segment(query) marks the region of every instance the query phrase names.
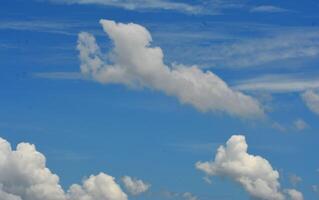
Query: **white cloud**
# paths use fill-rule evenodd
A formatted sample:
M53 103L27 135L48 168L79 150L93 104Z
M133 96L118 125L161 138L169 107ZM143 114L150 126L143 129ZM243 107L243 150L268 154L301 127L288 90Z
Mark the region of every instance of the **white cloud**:
M250 11L253 12L268 12L272 13L279 12L285 12L289 11L289 10L275 6L269 5L260 5L262 6L257 6L252 8Z
M185 200L199 200L198 197L189 192L186 192L181 195Z
M202 11L203 7L199 5L193 5L185 3L179 2L174 2L163 0L115 0L117 1L111 0L47 0L56 3L77 4L94 4L108 6L112 6L121 8L129 10L162 9L165 10L174 10L182 12L191 13L198 13Z
M147 191L151 186L150 184L143 182L143 181L138 179L132 178L129 176L125 176L121 179L123 183L126 190L132 195L138 195Z
M82 80L86 79L82 76L82 74L78 72L35 72L37 73L33 73L32 75L37 78L51 79L55 79L72 80Z
M296 129L300 131L307 129L309 126L304 120L299 118L300 119L295 120L293 124L295 128Z
M288 189L284 191L287 193L291 200L303 200L303 194L300 192L294 189Z
M310 89L314 89L319 88L319 79L296 74L287 74L283 75L267 75L251 79L241 80L243 81L238 81L232 86L235 88L242 91L266 91L274 93L297 92L301 92Z
M245 137L241 135L234 135L227 141L226 146L220 146L217 151L214 161L200 162L202 161L196 163L196 168L204 172L210 176L224 176L229 178L237 182L254 198L264 200L284 200L285 196L281 190L279 180L279 175L278 171L274 170L270 164L267 160L259 156L252 155L247 152L248 146L246 142ZM289 193L294 193L295 196L295 192L289 190Z
M313 91L312 90L308 90L302 94L302 98L306 104L309 109L313 112L317 114L319 114L319 95Z
M80 51L81 71L84 75L89 77L101 83L108 84L114 83L126 85L132 87L148 88L161 91L168 95L177 97L181 103L192 105L199 110L205 112L210 111L217 112L215 111L224 112L234 116L247 117L259 117L265 115L258 101L240 92L233 90L220 78L210 71L204 72L196 66L187 66L174 64L170 66L165 65L163 61L164 56L160 47L150 47L152 38L149 32L142 26L132 23L126 24L118 23L108 20L101 20L100 22L108 35L114 43L114 49L105 57L101 52L93 36L87 33L80 33L78 41L78 50Z
M96 176L92 175L87 179L83 181L83 185L82 186L77 184L72 185L69 190L68 193L69 200L103 200L127 200L127 196L121 189L114 180L114 178L113 177L103 173L101 173Z
M46 159L44 155L37 151L34 145L27 143L22 143L18 144L16 150L12 150L10 144L4 139L0 138L0 199L3 200L97 200L127 200L127 196L121 189L114 180L114 178L106 174L102 173L96 176L91 176L87 179L83 181L83 186L75 184L71 186L68 192L64 192L59 183L59 177L51 172L46 166Z

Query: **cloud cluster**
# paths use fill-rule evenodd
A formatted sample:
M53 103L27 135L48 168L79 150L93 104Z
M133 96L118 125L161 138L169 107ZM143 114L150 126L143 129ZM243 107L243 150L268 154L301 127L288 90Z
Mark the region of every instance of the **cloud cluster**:
M119 185L115 182L114 178L106 174L102 173L95 176L91 175L88 179L84 180L82 185L75 184L71 186L67 192L64 191L59 183L59 177L51 172L46 166L46 159L44 155L37 151L34 145L27 143L22 143L18 144L16 150L12 149L10 144L4 139L0 138L0 199L3 200L97 200L127 200L127 196L121 189Z
M224 176L229 178L239 183L250 195L252 197L256 199L267 200L284 200L285 196L281 190L279 180L279 175L278 171L274 170L269 162L265 159L259 156L252 155L247 152L248 148L246 141L244 136L240 135L234 135L227 141L226 146L220 146L217 151L214 161L200 162L202 161L196 163L196 168L204 172L210 176ZM289 190L291 194L292 193L296 193Z
M121 179L123 183L126 190L132 195L138 195L147 191L151 186L150 184L146 183L141 180L134 178L133 178L129 176L125 176Z
M302 94L302 98L306 104L309 109L313 112L317 114L319 114L319 94L318 94L311 90L308 90Z
M215 111L224 112L234 116L249 117L263 116L263 110L257 100L240 92L233 90L220 78L210 71L204 72L196 66L187 66L174 64L170 66L165 65L163 59L164 55L160 47L150 47L152 38L149 32L143 27L139 25L131 23L127 24L118 23L108 20L101 20L100 22L104 30L108 35L114 44L114 48L105 57L101 52L93 36L88 33L83 32L79 34L78 43L77 47L80 53L81 67L81 72L87 77L89 77L101 83L108 84L114 83L121 84L134 88L138 87L151 89L161 91L168 95L177 97L181 103L192 105L199 110L205 112L210 111L217 112Z

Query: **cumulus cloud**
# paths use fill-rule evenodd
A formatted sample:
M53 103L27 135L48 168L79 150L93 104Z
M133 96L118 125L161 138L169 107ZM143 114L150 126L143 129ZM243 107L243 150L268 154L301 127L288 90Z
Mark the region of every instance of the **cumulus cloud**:
M134 178L129 177L131 176L125 176L121 179L123 183L126 190L132 195L138 195L145 192L149 189L151 185L147 183L146 183L141 180Z
M232 89L220 78L210 71L204 72L196 66L187 66L174 64L170 66L165 65L163 61L164 56L160 47L150 47L152 38L149 32L142 26L132 23L126 24L118 23L108 20L100 20L101 25L114 44L114 48L105 57L102 53L93 36L88 33L83 32L79 34L78 43L77 47L80 53L81 67L81 71L84 75L93 79L101 83L108 84L114 83L121 84L131 87L149 88L163 92L168 95L177 97L181 103L191 105L203 112L211 111L225 112L233 116L250 117L263 116L264 112L257 100L238 91Z
M115 182L113 177L103 173L101 173L96 176L92 175L87 179L83 181L83 185L73 184L67 192L64 191L59 183L59 177L51 172L46 166L46 159L44 155L37 151L34 145L27 143L22 143L18 144L16 150L12 149L10 144L4 139L0 138L0 199L3 200L97 200L127 200L127 196L121 189L119 185Z
M279 175L278 171L274 170L269 162L265 159L259 156L252 155L247 152L248 148L246 141L244 136L240 135L234 135L227 141L226 146L220 146L217 151L214 161L200 162L202 161L196 163L196 168L204 172L210 176L224 176L229 178L237 182L254 198L264 200L284 200L285 196L280 187L279 179ZM294 191L289 193L295 193Z
M306 104L309 109L313 112L317 114L319 114L319 94L318 94L311 90L308 90L301 95L303 100Z

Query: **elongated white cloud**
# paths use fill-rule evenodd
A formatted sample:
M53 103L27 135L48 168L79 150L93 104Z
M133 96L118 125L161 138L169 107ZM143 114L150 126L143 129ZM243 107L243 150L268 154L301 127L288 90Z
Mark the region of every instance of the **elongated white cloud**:
M138 195L145 192L149 189L151 185L147 183L143 182L143 181L138 179L132 178L129 176L125 176L121 179L123 183L126 190L132 195Z
M212 111L226 112L231 115L243 117L263 116L263 110L257 100L240 92L233 90L221 79L210 71L204 72L196 66L173 65L169 67L162 62L164 56L160 47L150 47L152 38L149 32L143 27L139 25L131 23L127 24L118 23L108 20L101 20L100 22L104 30L113 42L115 46L105 59L93 36L87 33L80 33L77 47L80 52L81 67L81 71L84 75L104 84L116 83L126 85L130 87L143 87L161 91L168 95L177 97L181 103L191 105L203 112Z
M226 146L220 146L217 151L214 161L200 162L196 162L196 168L204 172L208 175L213 176L225 176L239 183L253 198L263 200L284 200L285 196L281 190L279 180L279 175L278 171L274 170L269 162L265 159L259 156L252 155L247 152L248 148L246 141L244 136L240 135L234 135L227 141Z
M129 10L138 10L153 9L174 10L182 12L191 13L197 13L202 11L203 7L199 5L193 5L185 3L179 2L175 2L167 0L115 0L117 1L111 0L46 0L56 3L77 4L93 4L118 7Z
M262 6L257 6L252 8L251 11L252 12L266 12L270 13L285 12L289 11L289 10L275 6L269 5L260 5Z
M319 114L319 94L318 94L311 90L309 90L307 91L302 94L302 98L306 104L309 109L313 112L317 114Z
M68 192L64 192L59 183L59 177L51 172L46 166L46 160L44 155L37 151L34 145L27 143L22 143L18 144L16 150L12 150L11 145L4 139L0 138L0 199L3 200L98 200L127 200L127 196L121 189L114 180L114 178L106 174L102 173L96 176L91 176L87 179L83 181L83 185L72 185Z
M288 74L284 75L268 75L255 78L246 80L238 81L237 83L233 84L233 87L239 90L244 91L265 91L275 93L298 92L302 92L306 90L319 88L319 80L318 78L308 77L303 77L302 75L294 74Z

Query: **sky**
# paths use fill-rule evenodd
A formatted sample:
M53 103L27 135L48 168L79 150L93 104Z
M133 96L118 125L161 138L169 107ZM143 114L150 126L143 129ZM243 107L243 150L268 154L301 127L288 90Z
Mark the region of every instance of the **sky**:
M191 1L146 0L3 0L0 9L0 200L226 200L319 200L319 134L319 69L319 2L315 0L253 0L197 0Z

